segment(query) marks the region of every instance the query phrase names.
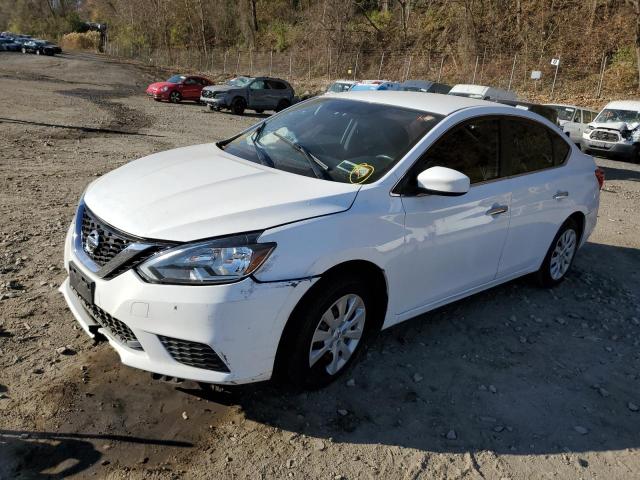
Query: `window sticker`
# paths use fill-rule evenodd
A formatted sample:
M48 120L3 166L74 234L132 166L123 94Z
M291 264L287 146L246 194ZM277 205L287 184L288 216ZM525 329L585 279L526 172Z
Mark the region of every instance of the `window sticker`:
M349 178L350 183L354 184L358 184L363 183L372 175L374 171L374 167L366 163L362 163L355 166L350 173Z

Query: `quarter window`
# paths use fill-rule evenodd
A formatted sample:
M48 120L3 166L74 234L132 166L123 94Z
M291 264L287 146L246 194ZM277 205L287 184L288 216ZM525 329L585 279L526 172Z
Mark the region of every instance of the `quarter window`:
M472 184L497 178L500 174L499 147L500 130L498 120L494 119L469 121L453 129L428 150L420 162L416 174L430 167L439 166L450 168L461 172L468 176Z
M504 140L505 160L509 167L509 175L516 175L549 168L554 166L554 159L552 142L549 130L544 126L524 120L505 120L504 124L505 142Z

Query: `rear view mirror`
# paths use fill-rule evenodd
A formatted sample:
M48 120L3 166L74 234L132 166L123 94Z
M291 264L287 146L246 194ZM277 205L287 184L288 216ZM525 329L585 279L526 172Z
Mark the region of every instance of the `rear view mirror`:
M459 171L444 167L436 166L427 169L421 172L417 178L418 187L428 193L436 195L453 196L457 196L462 195L468 192L470 185L470 181L469 177Z

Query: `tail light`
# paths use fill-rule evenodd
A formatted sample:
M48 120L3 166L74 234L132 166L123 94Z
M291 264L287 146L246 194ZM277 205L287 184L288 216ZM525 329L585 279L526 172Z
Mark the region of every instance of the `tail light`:
M597 180L599 185L599 186L600 191L603 187L605 179L605 174L604 170L599 167L595 169L595 176Z

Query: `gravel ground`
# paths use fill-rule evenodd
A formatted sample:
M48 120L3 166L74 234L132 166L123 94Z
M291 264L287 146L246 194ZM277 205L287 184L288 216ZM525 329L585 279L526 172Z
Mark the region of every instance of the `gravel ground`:
M571 276L555 290L538 289L527 278L508 283L385 331L342 381L318 392L300 393L264 384L207 392L190 383L172 384L152 380L149 374L119 365L116 354L105 344L94 345L77 326L56 288L63 280L62 255L64 235L81 192L93 178L138 157L166 149L224 138L256 121L256 117L211 112L194 104L175 105L152 102L143 95L145 85L165 74L146 67L89 54L71 54L50 58L0 52L0 478L192 478L455 479L640 478L640 183L640 165L598 159L607 176L597 230L579 253Z

